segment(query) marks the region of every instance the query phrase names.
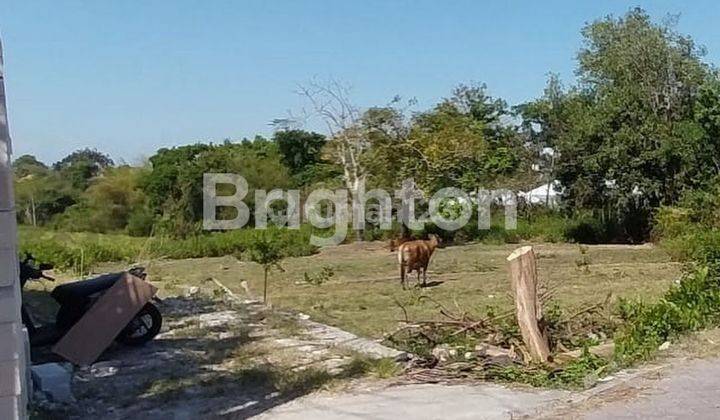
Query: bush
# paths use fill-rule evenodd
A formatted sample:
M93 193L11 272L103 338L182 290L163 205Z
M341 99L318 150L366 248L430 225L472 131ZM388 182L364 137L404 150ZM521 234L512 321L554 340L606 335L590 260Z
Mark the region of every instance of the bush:
M91 268L99 263L116 261L131 262L150 257L164 257L173 259L215 257L230 255L242 255L255 240L260 231L242 229L233 231L208 233L194 236L181 240L175 240L164 237L136 238L124 235L108 234L73 233L35 228L24 227L20 228L20 248L22 252L31 252L40 261L54 264L58 269L72 271L79 274L85 274ZM275 227L271 227L263 231L279 248L284 258L314 254L318 249L310 243L309 237L313 231L310 226L305 225L298 230L289 230Z
M127 231L128 235L135 237L146 237L151 235L155 221L154 215L148 209L142 209L132 212L128 218Z
M41 262L51 263L61 270L69 270L81 275L86 274L89 268L101 262L120 261L134 261L142 249L143 241L122 235L106 235L52 231L35 228L20 228L20 249L22 253L30 252Z
M717 273L703 267L689 273L676 285L671 288L659 302L652 304L622 301L620 305L620 312L625 324L615 336L615 354L619 362L626 365L637 360L645 359L652 355L662 343L681 334L712 326L717 326L720 322L720 286L717 279Z
M608 223L604 222L597 218L590 216L581 216L577 218L569 220L566 225L563 236L570 241L585 244L597 244L611 241L615 235L613 235L614 230Z

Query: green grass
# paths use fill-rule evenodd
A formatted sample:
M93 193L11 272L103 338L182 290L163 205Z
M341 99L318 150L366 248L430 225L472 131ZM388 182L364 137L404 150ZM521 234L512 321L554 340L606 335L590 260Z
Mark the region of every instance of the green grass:
M430 263L429 282L439 282L433 287L403 291L400 286L395 254L388 251L383 242L349 244L324 249L312 256L288 258L281 262L284 272L272 271L269 282L269 300L275 306L294 309L309 314L313 319L369 337L379 338L394 330L405 316L398 303L403 306L411 320L435 319L440 317L438 303L455 312L465 311L477 315L484 315L490 306L498 312L512 308L506 258L517 245L508 244L498 245L474 244L439 249ZM556 288L555 301L570 312L585 305L602 301L610 291L617 297L655 301L680 275L681 265L670 261L670 257L662 250L651 246L588 246L584 255L576 244L539 244L534 247L538 254L538 268L541 279ZM206 287L209 276L217 279L241 296L246 293L239 283L245 280L256 297L262 293L263 270L259 264L224 257L152 262L147 265L151 279L167 293L177 293L185 285ZM323 267L330 267L335 274L320 285L307 284L304 274L318 272ZM587 264L579 267L575 261L585 256Z
M308 255L316 252L316 248L309 243L309 237L312 231L310 226L304 226L299 230L290 230L271 228L265 231L258 231L247 229L212 233L180 240L163 237L141 238L118 234L101 234L68 232L22 226L19 231L20 252L30 252L40 261L54 264L59 270L70 271L77 274L85 274L98 264L108 262L122 262L126 263L158 258L180 259L232 255L240 255L264 232L275 242L279 243L281 251L285 256L295 256Z

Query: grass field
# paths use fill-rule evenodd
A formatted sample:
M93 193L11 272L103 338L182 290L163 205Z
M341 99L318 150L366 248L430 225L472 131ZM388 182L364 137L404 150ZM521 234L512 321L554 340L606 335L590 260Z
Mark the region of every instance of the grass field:
M436 301L453 310L483 315L489 305L501 310L512 307L505 257L519 245L491 245L475 244L439 249L430 263L429 281L433 287L403 291L400 286L395 257L381 242L366 242L328 248L313 256L286 259L282 264L285 272L273 271L270 276L269 299L274 306L296 309L311 315L313 319L371 337L379 337L395 328L404 316L397 302L406 308L409 318L415 320L434 319L440 317ZM665 252L651 245L634 246L618 245L579 246L574 244L535 244L538 255L539 275L544 282L557 289L556 300L562 307L573 308L603 301L607 295L654 300L680 275L680 264L672 262ZM155 260L147 264L152 281L160 287L163 294L181 293L187 286L214 287L207 278L215 278L240 295L246 294L240 282L246 281L252 294L262 296L262 268L256 264L237 260L231 257L176 260ZM334 274L321 285L313 285L304 281L304 274L316 276L327 266ZM433 299L420 299L424 295Z

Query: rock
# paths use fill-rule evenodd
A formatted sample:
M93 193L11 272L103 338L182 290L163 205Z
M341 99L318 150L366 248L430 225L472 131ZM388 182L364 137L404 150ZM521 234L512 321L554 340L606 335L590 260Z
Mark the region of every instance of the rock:
M487 357L484 359L484 363L488 365L503 366L509 366L515 364L516 360L507 355L497 355L499 356Z
M192 286L187 289L185 294L187 298L188 297L191 297L199 293L199 287L195 286Z
M669 349L671 343L668 341L666 341L662 343L658 348L659 351L665 351Z
M482 357L499 357L506 356L510 357L510 350L506 349L496 346L485 343L480 343L475 346L475 352L477 356Z
M599 379L597 374L593 373L591 373L583 378L583 386L585 389L589 389L597 384Z
M485 343L476 344L475 351L475 355L480 358L483 358L485 363L494 365L507 366L514 364L517 360L517 353L512 349L507 349Z
M408 362L413 359L413 354L406 352L401 352L396 356L394 357L394 361L400 363L404 362Z
M53 402L66 403L71 403L75 401L71 391L71 382L72 376L71 369L59 363L48 363L46 364L36 365L31 367L31 373L34 385L38 391L44 394L47 398Z
M437 346L432 350L431 354L441 363L447 362L451 357L451 351L450 347L446 344L442 344Z
M606 358L610 358L613 354L614 350L614 343L611 341L591 347L588 350L590 353L600 357ZM556 355L555 359L558 361L562 361L576 359L582 356L582 349L561 353Z
M92 365L90 369L90 373L93 377L98 378L102 378L106 377L113 376L117 373L118 369L117 367L112 365L112 362L100 362Z

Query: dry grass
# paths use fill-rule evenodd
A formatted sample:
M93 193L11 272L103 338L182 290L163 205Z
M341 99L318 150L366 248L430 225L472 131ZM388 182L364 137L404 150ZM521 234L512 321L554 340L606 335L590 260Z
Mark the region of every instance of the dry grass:
M411 319L432 319L438 316L437 306L431 300L420 298L426 295L452 309L460 308L473 313L484 313L488 305L503 310L511 307L505 258L517 245L487 245L477 244L439 249L431 261L429 280L433 287L401 291L394 254L388 251L383 242L344 245L326 249L314 256L287 259L282 264L286 272L271 272L269 298L273 305L291 308L310 314L314 319L366 336L379 337L397 327L397 320L405 317L396 302L401 302ZM584 254L577 244L541 244L535 246L539 256L539 274L542 280L557 288L557 301L564 306L573 307L602 300L610 291L616 296L650 299L658 297L680 273L680 265L672 262L666 253L650 245L636 246L601 245L588 247ZM176 293L187 285L208 286L205 279L215 277L240 295L245 293L240 283L246 280L252 293L260 294L262 287L262 270L257 264L237 261L230 257L156 261L148 265L152 281L167 293ZM321 285L306 284L303 273L318 274L325 267L330 267L335 274Z

